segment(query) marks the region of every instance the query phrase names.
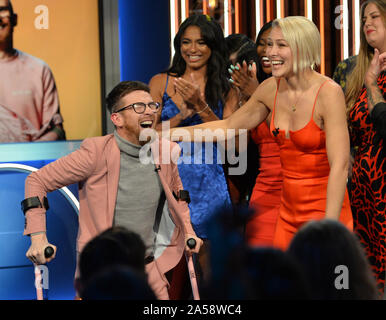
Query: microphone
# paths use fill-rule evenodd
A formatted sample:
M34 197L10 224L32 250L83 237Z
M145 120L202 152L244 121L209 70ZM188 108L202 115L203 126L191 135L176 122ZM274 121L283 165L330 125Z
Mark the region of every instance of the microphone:
M276 129L272 131L273 134L276 138L279 133L279 128L274 128Z

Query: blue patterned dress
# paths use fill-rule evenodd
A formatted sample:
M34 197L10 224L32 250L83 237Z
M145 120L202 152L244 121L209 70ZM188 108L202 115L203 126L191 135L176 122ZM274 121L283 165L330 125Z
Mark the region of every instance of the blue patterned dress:
M189 190L191 201L189 205L192 225L198 237L203 238L207 238L206 225L207 221L215 214L218 209L231 206L231 202L222 164L221 153L225 154L215 142L213 145L202 143L184 142L180 142L181 151L181 155L178 161L178 167L180 176L184 189ZM162 100L163 106L161 116L161 121L168 121L180 112L176 105L166 92L169 77L167 77L165 89ZM199 115L195 115L184 120L180 123L178 127L190 126L203 123ZM223 106L219 102L219 107L213 111L219 119L223 119Z

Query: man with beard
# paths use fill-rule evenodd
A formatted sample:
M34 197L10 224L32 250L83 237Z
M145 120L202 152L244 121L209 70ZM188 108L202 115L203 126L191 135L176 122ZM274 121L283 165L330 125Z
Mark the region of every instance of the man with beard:
M47 259L43 256L46 246L52 246L56 253L56 247L49 244L46 236L45 215L47 206L46 193L71 184L78 182L80 204L77 248L78 254L89 240L112 226L121 226L140 234L147 248L145 260L149 283L158 299L168 299L167 284L165 273L175 267L185 250L189 253L198 252L202 241L197 237L191 225L186 193L182 187L176 163L180 151L177 144L162 139L149 142L146 135L146 130L153 129L157 122L159 104L154 102L147 84L135 81L126 81L117 85L107 97L107 106L116 129L113 134L85 139L78 150L45 166L27 177L25 187L25 199L22 203L26 219L25 234L31 236L31 245L26 255L32 262L40 264L48 262L56 256ZM189 238L195 239L197 244L195 249L189 249L186 243Z

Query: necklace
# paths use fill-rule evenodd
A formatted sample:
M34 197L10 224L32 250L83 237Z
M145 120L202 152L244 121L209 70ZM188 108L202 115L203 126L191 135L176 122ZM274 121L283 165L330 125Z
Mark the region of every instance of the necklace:
M294 103L291 107L292 112L295 112L296 110L296 106L298 103L301 97L304 95L305 91L299 96L300 97L296 100L295 105Z

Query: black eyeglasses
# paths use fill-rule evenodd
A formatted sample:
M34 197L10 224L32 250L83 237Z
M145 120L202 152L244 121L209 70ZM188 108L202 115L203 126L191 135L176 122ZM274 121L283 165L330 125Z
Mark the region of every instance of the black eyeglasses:
M160 104L156 102L151 102L147 104L140 102L138 102L133 104L120 108L113 113L117 113L125 110L131 108L133 108L136 113L141 114L145 112L146 106L150 108L153 112L157 112L160 106Z

